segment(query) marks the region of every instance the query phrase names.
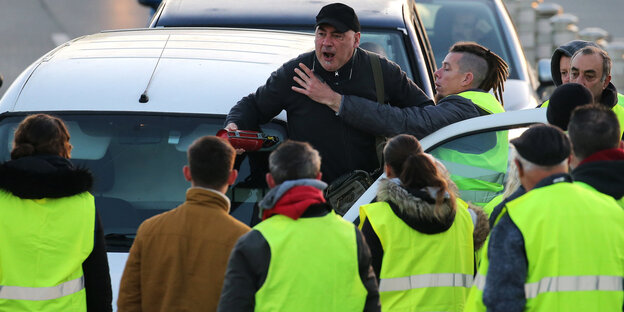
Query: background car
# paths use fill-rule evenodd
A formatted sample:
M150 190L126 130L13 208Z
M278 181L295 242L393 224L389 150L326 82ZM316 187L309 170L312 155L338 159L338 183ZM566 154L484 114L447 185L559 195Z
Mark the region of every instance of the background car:
M488 48L497 54L509 64L510 70L510 75L505 85L503 96L506 111L536 107L539 101L536 91L538 83L532 69L526 60L515 29L503 2L499 0L415 0L417 8L425 28L435 55L436 65L440 67L450 47L457 41L474 41Z
M422 147L425 152L435 155L439 149L453 149L460 146L466 149L466 142L473 144L486 136L494 136L503 131L510 140L517 137L523 133L530 125L542 123L547 123L545 107L536 109L524 110L488 115L469 119L452 124L440 129L421 139L420 142ZM386 177L383 173L352 206L345 212L343 217L348 220L358 222L359 212L359 206L371 203L375 199L379 180ZM447 167L452 176L455 168ZM477 166L473 170L480 170ZM504 179L507 180L508 171ZM512 161L511 157L507 160Z
M45 112L58 116L66 122L71 136L72 160L76 165L89 168L95 177L92 193L104 227L115 302L123 269L137 228L143 220L176 207L185 200L185 193L191 184L184 179L181 168L186 164L186 150L195 139L204 135L214 135L223 125L230 108L241 98L256 90L284 62L304 52L312 50L314 36L310 34L267 30L225 29L188 29L154 29L106 32L75 39L51 51L32 64L14 81L0 101L0 162L10 160L14 129L27 114ZM227 194L231 201L231 214L248 225L256 215L254 209L267 190L264 178L267 171L267 159L271 147L238 156L235 165L239 172L238 178ZM278 137L281 142L286 139L285 114L280 114L274 121L262 126L263 133Z
M433 97L435 88L433 74L435 67L432 51L414 4L411 0L347 0L342 2L353 7L357 14L362 28L361 47L382 54L399 65L407 74L428 96ZM164 0L150 23L150 27L239 27L288 30L314 32L315 16L322 7L335 1L327 0L310 1L306 0L268 0L256 2L240 1L196 0Z

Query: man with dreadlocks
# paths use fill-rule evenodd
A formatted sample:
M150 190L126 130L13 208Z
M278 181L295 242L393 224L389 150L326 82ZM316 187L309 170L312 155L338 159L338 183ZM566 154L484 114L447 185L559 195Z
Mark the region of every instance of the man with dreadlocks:
M372 134L390 137L403 133L412 134L419 139L449 124L471 118L495 113L504 112L502 101L503 85L509 73L508 65L497 55L486 48L474 42L458 42L451 47L439 70L435 71L436 83L436 106L395 107L363 99L359 101L342 101L341 105L333 108L347 124ZM462 146L470 148L470 152L456 147L452 149L438 148L434 154L438 158L447 166L454 168L470 166L488 170L494 172L487 177L473 176L474 172L458 172L454 170L453 178L460 190L461 198L479 205L484 205L503 189L502 181L507 165L507 133L501 131L495 135L491 133L471 136L462 141ZM463 166L451 166L456 162ZM494 96L487 92L493 90Z
M327 105L333 109L342 120L351 126L370 133L390 137L404 133L412 134L419 139L449 124L470 118L503 111L502 106L496 99L486 92L493 90L497 98L502 102L503 85L508 75L508 65L497 55L486 48L473 42L459 42L452 46L440 69L434 73L436 80L436 106L427 106L399 107L388 105L383 105L375 101L358 97L358 101L344 100L337 105Z

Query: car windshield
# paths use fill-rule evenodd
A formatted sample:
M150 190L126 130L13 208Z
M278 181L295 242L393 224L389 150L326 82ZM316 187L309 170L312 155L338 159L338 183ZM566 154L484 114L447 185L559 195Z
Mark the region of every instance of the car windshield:
M140 223L151 216L173 209L185 200L185 193L191 184L183 178L182 167L187 164L186 150L195 139L205 135L214 135L223 125L224 117L188 115L146 115L101 114L53 113L67 123L73 147L71 160L76 166L89 168L94 177L94 185L90 193L95 197L96 208L102 220L108 251L128 251ZM257 223L256 203L263 197L267 190L265 179L269 149L262 149L256 152L246 153L237 157L235 166L239 171L238 179L226 194L231 200L231 214L248 225ZM4 162L10 159L14 131L25 115L9 115L0 120L0 161ZM282 141L286 138L286 128L280 123L263 124L263 132L269 135L276 136Z
M519 75L515 68L517 68L504 32L504 24L496 13L496 7L492 1L474 0L418 0L417 9L424 25L432 47L438 68L441 68L441 64L452 45L459 41L474 41L488 48L497 54L509 64L510 70L510 79L519 79Z

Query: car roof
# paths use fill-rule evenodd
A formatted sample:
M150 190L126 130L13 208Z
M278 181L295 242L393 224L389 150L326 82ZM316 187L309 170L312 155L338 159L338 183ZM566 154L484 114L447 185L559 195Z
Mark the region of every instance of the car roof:
M252 27L272 25L279 28L300 29L313 29L316 15L322 7L336 1L324 0L266 0L255 2L251 5L244 1L192 0L163 0L161 11L157 13L151 23L151 27L163 26L167 27L184 26L241 26ZM403 6L411 2L404 0L346 0L342 2L353 7L363 28L405 28L403 17Z
M147 29L104 32L75 39L48 53L27 68L7 91L0 102L0 112L11 111L57 111L61 110L80 111L104 110L109 111L145 111L216 114L227 114L232 106L243 97L253 92L266 81L270 74L285 62L302 53L314 50L313 35L309 34L283 31L215 28L207 29L175 28L171 29ZM147 87L148 102L140 104L139 99Z

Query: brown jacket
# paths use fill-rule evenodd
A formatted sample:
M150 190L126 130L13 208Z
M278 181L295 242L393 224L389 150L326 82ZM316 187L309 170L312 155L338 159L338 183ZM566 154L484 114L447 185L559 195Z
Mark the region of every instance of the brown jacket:
M121 281L118 302L118 311L216 311L230 253L238 238L249 231L249 227L229 215L230 203L227 197L215 191L201 188L190 188L186 194L186 202L172 210L153 217L142 223L138 230L136 238L132 246Z

